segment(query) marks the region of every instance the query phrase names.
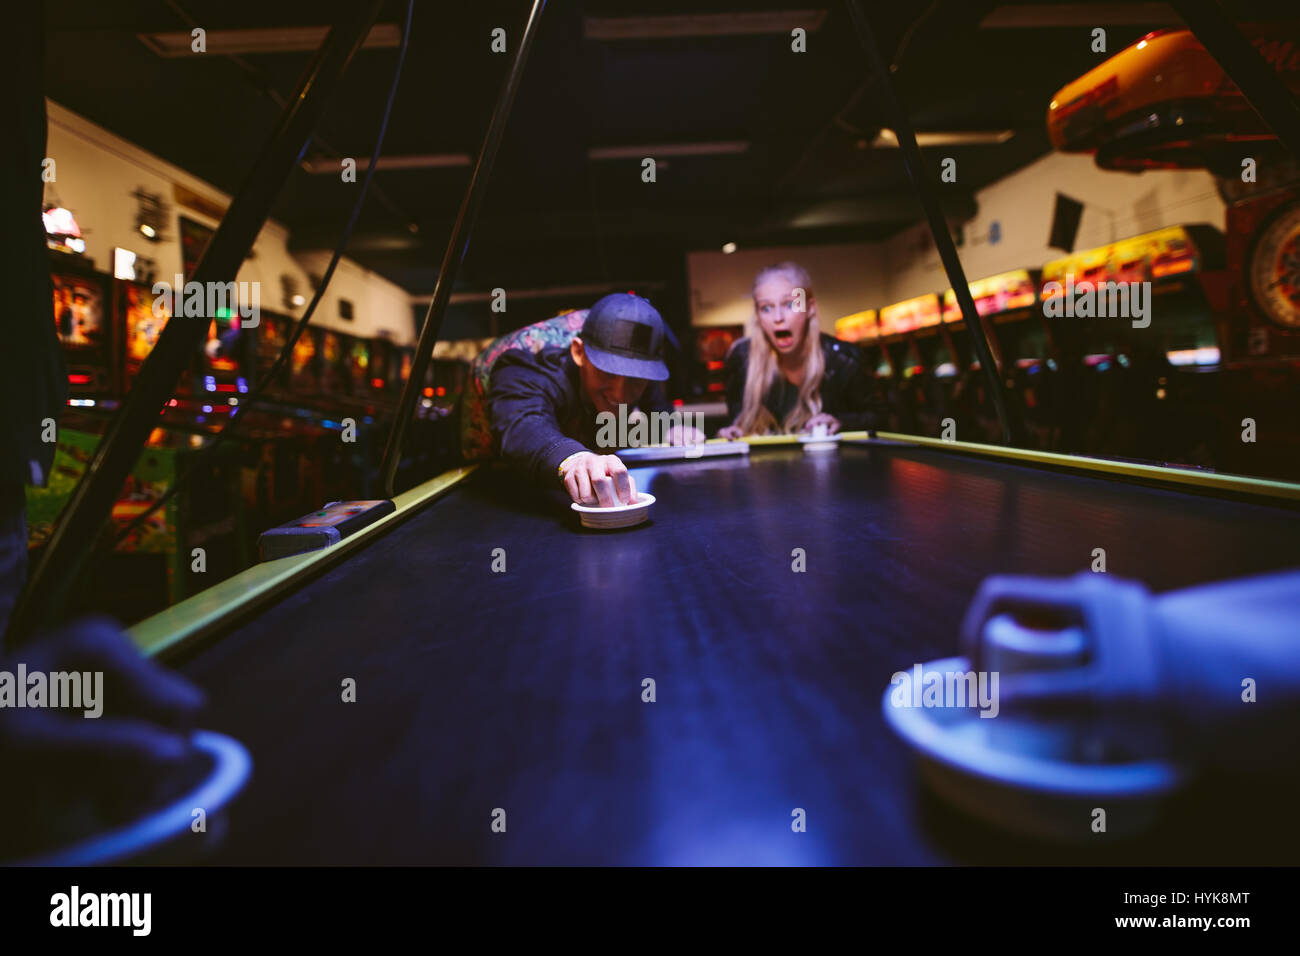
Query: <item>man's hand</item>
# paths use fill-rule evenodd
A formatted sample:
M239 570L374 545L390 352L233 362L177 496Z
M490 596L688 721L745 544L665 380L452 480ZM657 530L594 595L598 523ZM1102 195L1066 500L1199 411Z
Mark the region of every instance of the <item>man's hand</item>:
M743 437L743 430L734 424L726 426L719 430L718 437L729 440L735 440Z
M804 426L803 431L810 432L820 425L825 426L828 434L832 435L838 432L841 428L841 424L838 419L831 415L823 412L813 416Z
M622 504L634 504L638 498L634 480L621 460L616 455L599 455L589 452L583 452L570 457L564 464L564 485L573 501L584 506L612 507Z

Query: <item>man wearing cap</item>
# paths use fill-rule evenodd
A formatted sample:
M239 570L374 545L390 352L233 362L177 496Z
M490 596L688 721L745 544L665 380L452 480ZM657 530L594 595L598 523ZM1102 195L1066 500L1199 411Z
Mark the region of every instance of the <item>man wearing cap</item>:
M506 351L491 369L488 402L493 435L502 456L540 484L562 483L572 500L583 505L611 506L637 501L636 485L617 455L596 452L597 414L619 412L619 406L651 405L643 411L667 410L660 396L646 398L648 382L663 382L670 376L662 357L667 327L648 299L621 293L603 297L590 310L579 333L566 348L544 348L536 354L520 348ZM670 439L674 444L701 442L705 437L695 429L676 429Z

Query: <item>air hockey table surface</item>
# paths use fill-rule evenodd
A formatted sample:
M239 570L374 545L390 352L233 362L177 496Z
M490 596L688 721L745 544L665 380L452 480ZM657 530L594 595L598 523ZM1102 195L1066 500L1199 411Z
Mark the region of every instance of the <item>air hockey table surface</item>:
M255 770L215 862L266 864L582 864L1293 863L1300 855L1294 791L1257 787L1243 808L1241 780L1205 780L1172 800L1153 829L1134 839L1064 847L1016 837L961 815L929 794L881 713L881 698L894 672L957 653L959 622L981 580L993 573L1067 575L1089 568L1102 547L1109 574L1140 580L1156 592L1300 564L1300 511L1275 504L1218 497L899 444L844 442L834 454L810 455L790 446L756 449L752 455L636 468L637 483L658 498L649 524L614 532L585 531L569 509L533 500L498 470L484 469L255 613L231 616L219 633L176 661L210 696L204 724L247 743ZM790 827L796 807L806 813L806 833ZM343 702L341 686L354 679L356 702Z

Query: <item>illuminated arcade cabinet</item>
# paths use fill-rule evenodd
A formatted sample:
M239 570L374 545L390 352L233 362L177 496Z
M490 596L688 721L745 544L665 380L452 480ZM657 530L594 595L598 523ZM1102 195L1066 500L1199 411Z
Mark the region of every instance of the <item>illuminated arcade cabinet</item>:
M1131 171L1198 167L1212 172L1226 205L1225 270L1219 279L1203 276L1203 289L1215 312L1216 339L1223 379L1215 454L1217 467L1252 474L1296 478L1300 452L1300 429L1293 412L1300 404L1300 163L1279 144L1223 70L1188 30L1153 32L1060 90L1050 104L1046 125L1054 147L1067 152L1092 152L1100 168ZM1300 93L1300 22L1243 26L1242 30L1293 94ZM1249 417L1268 438L1250 444L1241 440L1242 421ZM1196 365L1210 356L1198 349L1186 364Z

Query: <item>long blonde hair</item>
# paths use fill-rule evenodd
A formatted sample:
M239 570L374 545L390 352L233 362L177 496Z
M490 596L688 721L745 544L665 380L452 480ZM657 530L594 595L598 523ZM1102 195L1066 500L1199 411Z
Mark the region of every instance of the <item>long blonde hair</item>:
M746 335L749 341L749 353L741 410L734 424L745 434L766 434L778 429L778 423L764 404L764 397L780 375L776 351L768 341L760 323L756 304L746 324ZM820 330L813 317L809 314L800 356L803 372L796 404L779 427L783 432L799 432L821 409L820 387L824 372L824 359L820 344ZM796 287L804 290L806 306L810 312L814 299L810 274L800 265L788 261L763 268L755 277L752 290L755 294L759 284L770 275L783 274L790 278Z

